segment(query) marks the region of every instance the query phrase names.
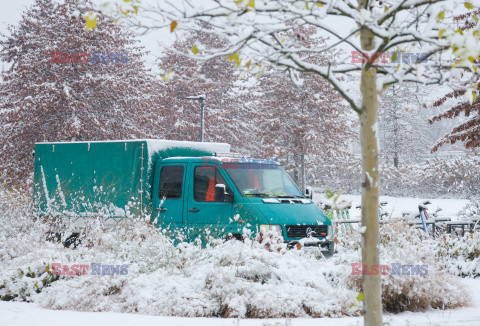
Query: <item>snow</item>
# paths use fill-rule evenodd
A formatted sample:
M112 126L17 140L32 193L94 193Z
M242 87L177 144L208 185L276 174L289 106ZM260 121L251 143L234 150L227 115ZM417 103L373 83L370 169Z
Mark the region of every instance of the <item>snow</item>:
M222 244L203 250L185 245L173 246L150 227L138 228L136 224L124 234L100 233L91 235L92 248L80 247L75 250L65 249L60 244L45 243L42 233L25 230L12 234L15 228L0 222L0 248L1 276L9 275L13 278L0 278L0 290L5 289L21 290L25 282L35 292L35 277L18 276L18 268L33 267L45 271L43 262L54 258L65 263L75 263L82 259L96 259L109 263L118 260L130 263L129 277L109 278L63 278L37 296L33 291L31 299L36 303L0 302L1 325L30 325L44 321L73 324L111 324L222 325L350 325L361 324L361 317L277 319L239 319L165 317L165 315L202 316L219 314L222 306L233 315L248 316L247 310L254 308L257 314L281 315L285 313L300 316L309 315L312 310L319 315L349 315L348 305L359 291L348 282L350 262L358 261L358 239L350 240L350 248L328 262L310 259L292 251L279 254L245 245ZM309 70L329 79L352 105L358 109L360 101L349 93L346 87L352 80L339 72L305 59L295 42L286 42L288 47L276 51L277 45L269 36L280 33L289 17L298 17L308 26L313 22L336 41L340 38L335 29L323 19L329 12L315 7L306 13L303 3L295 3L289 12L290 1L257 2L258 10L253 9L244 16L234 13L227 20L227 36L241 41L254 32L258 36L251 39L272 45L266 48L249 42L250 51L288 69L293 78L300 83L298 71ZM421 38L439 48L450 43L463 44L468 52L478 54L480 47L473 36L462 38L456 34L443 41L435 42L437 30L433 24L439 10L444 8L439 5L425 12L431 24L425 26L416 24L402 25L403 15L391 22L379 23L381 18L394 11L355 9L342 2L332 1L333 10L339 10L350 18L350 23L361 25L368 21L375 34L390 40L400 37L400 44L410 42L400 34L418 36L420 27L424 32ZM392 325L446 323L456 322L460 325L480 324L479 300L480 284L478 280L463 279L465 287L475 300L472 307L455 310L420 313L386 314L385 319ZM230 152L229 144L185 142L161 140L147 140L149 155L174 147L193 148L213 152ZM392 80L413 80L423 82L434 80L437 75L430 69L414 69L412 74L406 75L412 68L402 64L393 72L394 67L380 67L387 77L379 80L378 87ZM403 239L396 239L407 247L383 248L387 260L409 262L424 258L418 249L418 243L409 244ZM425 199L415 198L385 198L389 203L384 209L399 218L406 209L418 213L418 205ZM449 282L433 284L431 279L416 280L420 286L431 286L432 292L443 286L437 295L443 299L459 300L458 289L452 289L458 280L452 276ZM432 199L432 211L439 205L443 210L440 215L454 218L467 201ZM389 286L404 289L405 279L388 278ZM338 43L349 44L357 50L356 32ZM63 91L69 98L73 89L66 84ZM260 34L253 24L259 22L265 23ZM185 17L202 12L198 8L192 8ZM278 18L271 14L276 7L283 14ZM225 8L237 8L230 1L224 0ZM78 130L80 121L74 114L73 125ZM65 201L57 174L60 198ZM209 8L210 13L221 13L221 9ZM360 211L352 209L352 217L359 216ZM114 206L110 206L110 210L126 213ZM90 310L87 312L74 312L67 309ZM352 201L360 202L359 196L351 196ZM26 227L35 228L37 225L26 223ZM412 6L421 0L406 2ZM371 175L367 173L366 178L372 183ZM17 215L13 214L9 218L16 221ZM346 68L351 66L347 55ZM47 310L41 307L66 310ZM414 294L423 293L413 288ZM232 52L226 47L224 54ZM164 316L146 316L141 314L147 314ZM119 293L110 293L120 288ZM90 18L97 16L91 12Z
M114 140L92 141L85 141L63 142L39 142L36 144L55 144L78 143L108 143L112 142L116 143L121 142L137 142L146 141L148 149L153 152L157 152L163 150L177 147L182 148L193 148L201 150L209 151L213 153L217 152L230 153L230 145L226 143L195 142L189 141L175 141L171 140L151 139L125 139L123 140Z
M230 144L222 143L196 142L186 141L158 140L147 139L147 145L150 155L157 152L168 149L177 147L180 148L192 148L207 151L212 153L219 152L225 153L229 153L231 148Z
M373 179L370 174L369 172L365 172L365 176L368 180L368 184L367 187L371 187L371 186L373 183Z
M185 244L174 247L166 241L161 231L139 221L129 222L125 218L125 228L119 228L116 233L104 232L92 226L93 233L87 239L97 244L92 248L80 247L74 250L64 248L61 244L45 242L40 235L43 231L28 226L28 213L25 218L17 218L13 224L5 223L0 232L0 261L9 263L1 265L0 280L7 280L7 289L14 291L24 288L30 291L32 303L0 302L0 325L32 325L41 320L49 320L59 324L63 321L73 325L85 324L96 325L106 324L129 325L135 323L163 325L273 325L362 325L362 317L345 317L356 314L347 309L359 292L351 283L351 263L360 261L359 240L361 235L355 234L342 240L348 243L339 243L339 254L327 261L315 259L306 253L290 250L279 253L260 248L256 242L228 242L204 249ZM480 280L459 278L454 275L439 271L434 259L435 244L420 232L408 232L391 229L385 232L402 235L387 245L380 245L383 263L401 262L405 264L417 264L421 261L429 264L428 278L416 278L412 276L387 276L384 280L389 292L410 290L416 296L431 292L443 300L462 300L470 295L473 299L471 307L448 311L434 310L396 314L385 314L385 320L392 325L429 325L433 323L445 324L455 321L454 325L480 324ZM105 264L128 264L128 275L100 276L70 276L54 282L50 287L45 287L40 294L35 294L34 284L47 274L34 278L18 277L18 268L31 267L33 271L41 270L50 259L63 264L87 264L93 262ZM322 318L267 319L203 318L197 316L210 316L222 306L226 307L232 316L245 316L245 309L252 309L257 314L306 316L305 306ZM405 203L416 205L423 199L381 198L391 205ZM443 207L447 201L453 207L462 207L463 200L437 200ZM418 252L418 239L425 241L424 252ZM343 196L339 199L358 200L359 196ZM16 231L19 223L25 225L21 233ZM17 277L17 281L10 282L10 276ZM111 293L114 288L120 288L119 292ZM465 284L465 294L460 283ZM414 245L408 245L413 238ZM415 288L408 287L413 282Z
M10 302L0 302L0 325L19 326L36 325L40 320L53 322L59 325L79 326L90 325L112 325L121 326L140 325L147 326L151 325L186 326L309 326L316 325L348 326L363 325L363 319L359 317L325 318L318 319L304 318L276 319L195 318L155 316L151 316L135 314L105 312L101 313L91 312L82 312L63 310L51 310L45 309L34 303ZM453 310L421 312L408 312L397 314L385 314L384 319L390 326L431 325L471 326L480 324L480 279L463 279L462 281L474 298L474 303L472 307Z
M40 168L41 168L42 180L42 184L44 189L44 193L46 197L46 199L47 209L50 210L50 205L51 201L49 197L48 189L46 183L45 173L44 172L43 165L41 165Z
M66 207L67 205L64 192L63 191L61 187L61 184L58 173L57 175L56 173L57 189L57 190L61 199L63 206ZM43 170L43 165L42 168L42 177L44 177Z
M44 309L35 304L11 302L0 302L0 314L2 318L0 325L18 326L38 324L38 320L53 321L57 324L73 326L96 325L105 325L128 326L132 325L153 326L163 325L174 326L189 326L193 325L198 326L283 326L334 325L356 325L360 322L360 318L345 318L335 319L331 318L317 319L258 319L240 320L232 318L225 319L219 318L194 318L151 316L134 314L81 312Z

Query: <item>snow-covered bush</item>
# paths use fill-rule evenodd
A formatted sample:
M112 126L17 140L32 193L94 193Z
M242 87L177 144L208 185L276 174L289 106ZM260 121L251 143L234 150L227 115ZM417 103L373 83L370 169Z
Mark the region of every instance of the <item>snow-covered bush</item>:
M16 207L16 198L9 203L2 202L0 239L0 295L2 300L35 301L48 308L96 311L113 311L182 316L276 317L293 316L326 316L359 315L348 308L355 300L357 293L343 286L350 270L340 265L328 265L303 251L265 250L265 243L232 241L210 245L205 249L193 244L181 243L176 246L164 236L164 232L139 219L123 220L115 230L109 230L98 220L93 220L80 245L75 248L66 248L59 242L50 242L45 240L50 226L42 221L34 221L30 214L30 205L28 201L21 209ZM107 265L127 265L128 275L92 275L92 263ZM88 275L56 275L52 269L55 262L66 266L81 265L91 266Z
M476 230L472 233L467 232L463 237L450 234L446 234L437 238L437 256L442 262L445 269L452 274L464 277L480 277L480 230ZM480 199L472 199L458 214L460 218L468 220L476 218L480 218Z
M382 302L385 310L394 313L405 311L423 311L432 308L448 309L468 305L468 300L458 278L448 274L443 268L442 264L436 260L436 242L419 229L412 228L402 223L384 224L380 230L380 254L382 265L388 265L389 272L381 276L382 282ZM357 262L360 262L360 237L359 233L347 234L339 239L339 251L347 250L352 247L357 250ZM361 291L361 275L352 275L349 281L356 291Z
M1 300L15 300L34 301L47 308L89 311L110 311L177 316L212 316L241 318L351 316L360 314L358 297L361 291L360 276L352 275L352 263L360 263L360 235L356 233L339 238L338 253L326 262L305 250L267 250L265 244L249 240L241 241L213 242L203 249L199 245L184 243L176 245L164 235L164 230L154 228L146 221L139 219L125 219L113 230L106 228L100 220L93 220L80 245L75 248L65 248L61 243L44 240L49 224L32 220L28 201L21 207L16 205L16 199L3 204L0 225L0 294ZM428 276L406 275L383 275L383 299L385 309L389 311L420 310L431 307L450 308L465 305L466 301L456 277L447 277L434 259L436 247L424 234L403 226L382 227L381 254L384 263L428 264ZM85 265L90 267L85 275L57 275L52 267L56 263L70 267ZM123 267L123 273L94 273L92 264Z
M424 167L420 166L417 173L419 174L418 182L414 184L421 190L425 192L430 189L432 195L470 196L477 193L480 186L480 157L455 157L448 159L435 159L426 163Z
M396 224L387 224L381 228L381 253L383 260L390 264L399 263L406 265L422 267L426 265L426 275L393 275L393 272L382 279L382 286L383 304L386 310L393 312L406 311L422 311L430 308L448 309L466 305L469 299L460 285L460 280L446 273L435 259L435 249L431 245L432 240L422 230L409 227L401 223ZM421 269L419 274L423 274Z
M135 256L137 250L132 243L126 243L122 254L109 255L97 248L97 255L114 258L124 264L128 264L128 275L102 276L85 275L61 279L43 293L39 298L40 304L47 308L101 311L136 312L148 314L180 316L213 316L246 318L326 316L355 315L359 313L348 309L358 294L344 285L350 271L347 266L327 264L300 251L291 251L280 253L259 248L261 246L249 241L243 242L234 240L202 249L198 246L183 243L174 248L172 257L167 262L162 258L163 252L158 250L149 257L152 269L148 270L140 267L141 263ZM114 259L110 259L107 263L115 263ZM128 247L133 256L128 255Z
M476 231L472 233L467 233L462 237L458 237L453 235L447 234L437 239L437 255L443 264L444 268L450 273L456 275L464 277L480 277L480 231Z
M45 257L38 259L35 256L39 250L44 250L47 244L40 236L44 231L44 225L38 221L32 220L31 211L30 192L20 188L9 188L1 187L0 193L0 300L10 300L15 299L20 300L29 301L32 296L40 292L45 287L49 285L58 278L50 273L46 268L48 262Z
M462 209L458 214L461 219L465 219L480 218L480 198L476 198L471 200Z

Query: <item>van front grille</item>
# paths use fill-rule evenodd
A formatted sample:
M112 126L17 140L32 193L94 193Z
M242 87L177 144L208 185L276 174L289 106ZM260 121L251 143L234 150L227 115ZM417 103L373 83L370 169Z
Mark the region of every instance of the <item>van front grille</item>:
M286 229L287 237L292 239L299 238L305 238L310 236L314 238L322 238L326 236L321 234L327 234L327 225L286 225Z

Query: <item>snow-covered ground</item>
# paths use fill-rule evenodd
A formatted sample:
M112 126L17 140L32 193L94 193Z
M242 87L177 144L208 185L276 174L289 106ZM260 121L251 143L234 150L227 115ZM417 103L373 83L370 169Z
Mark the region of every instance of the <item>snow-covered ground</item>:
M173 326L291 326L330 325L338 326L357 325L363 325L362 317L327 318L315 319L298 318L294 319L233 319L211 318L194 318L151 316L135 314L102 312L102 313L41 309L37 304L16 302L0 302L0 325L17 326L51 324L75 326L114 325L118 326L129 325L156 326L160 325ZM399 314L386 314L383 319L392 326L409 325L462 325L480 325L480 279L463 279L473 299L472 307L453 310L437 311L430 311L422 313L415 313L407 312Z

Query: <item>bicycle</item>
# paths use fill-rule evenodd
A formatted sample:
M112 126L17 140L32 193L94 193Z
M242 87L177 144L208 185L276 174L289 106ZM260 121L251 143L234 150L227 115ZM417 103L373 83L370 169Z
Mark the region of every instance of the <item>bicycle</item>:
M420 218L422 223L422 225L424 232L428 233L430 232L427 232L428 227L427 226L427 222L430 218L427 205L429 205L432 203L428 200L422 203L418 206L419 212L415 217L416 218ZM437 225L437 223L434 223L431 228L431 230L430 234L434 237L439 235L442 233L446 232L446 230L445 226L441 225ZM438 211L439 213L442 209L441 208L437 208L435 212L432 215L434 218L438 216Z

